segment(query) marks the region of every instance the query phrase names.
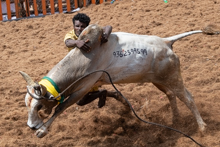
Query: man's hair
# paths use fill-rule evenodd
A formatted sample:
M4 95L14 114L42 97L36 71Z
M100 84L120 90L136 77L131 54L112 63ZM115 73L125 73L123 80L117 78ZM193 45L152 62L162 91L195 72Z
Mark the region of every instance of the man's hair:
M81 22L86 24L88 26L90 22L90 17L83 13L78 13L78 14L74 16L72 20L74 26L75 24L75 20L77 20Z

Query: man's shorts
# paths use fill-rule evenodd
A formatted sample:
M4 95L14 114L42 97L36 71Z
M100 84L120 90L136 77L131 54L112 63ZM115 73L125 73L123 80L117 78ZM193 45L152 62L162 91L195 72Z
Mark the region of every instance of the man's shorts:
M89 92L95 92L100 90L98 88L100 87L96 86L92 88Z

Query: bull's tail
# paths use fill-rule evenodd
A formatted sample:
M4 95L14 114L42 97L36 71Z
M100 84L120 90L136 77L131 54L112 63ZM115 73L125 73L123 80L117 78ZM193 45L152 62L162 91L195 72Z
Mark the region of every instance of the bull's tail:
M220 34L220 31L216 31L216 26L212 25L208 25L208 26L203 29L204 30L199 30L187 32L173 36L167 38L163 38L165 43L172 48L173 43L178 40L187 36L193 35L194 34L201 33L209 35L213 35Z

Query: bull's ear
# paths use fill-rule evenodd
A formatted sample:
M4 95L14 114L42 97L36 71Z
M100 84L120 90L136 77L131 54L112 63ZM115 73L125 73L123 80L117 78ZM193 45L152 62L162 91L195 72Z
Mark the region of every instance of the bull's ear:
M31 78L29 75L24 72L20 71L19 73L22 75L26 82L27 82L28 86L35 86L36 84Z
M40 84L40 87L42 88L40 88L42 96L46 96L45 95L47 91L46 87L44 85Z

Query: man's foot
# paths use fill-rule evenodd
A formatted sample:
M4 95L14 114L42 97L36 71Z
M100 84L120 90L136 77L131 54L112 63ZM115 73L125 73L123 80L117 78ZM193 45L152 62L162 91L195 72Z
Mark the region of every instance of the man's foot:
M100 92L99 97L98 108L101 108L105 105L107 93L107 90L104 90Z
M107 91L107 97L112 97L116 99L118 101L119 101L126 106L128 106L129 108L129 106L125 100L121 95L120 92L115 92Z

